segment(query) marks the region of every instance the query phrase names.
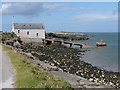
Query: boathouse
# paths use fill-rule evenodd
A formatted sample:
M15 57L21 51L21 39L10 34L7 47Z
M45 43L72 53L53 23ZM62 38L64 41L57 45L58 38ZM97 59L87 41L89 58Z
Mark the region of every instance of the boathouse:
M45 29L43 24L41 23L12 23L12 32L14 32L17 36L21 38L22 41L29 42L42 42L42 39L45 39Z

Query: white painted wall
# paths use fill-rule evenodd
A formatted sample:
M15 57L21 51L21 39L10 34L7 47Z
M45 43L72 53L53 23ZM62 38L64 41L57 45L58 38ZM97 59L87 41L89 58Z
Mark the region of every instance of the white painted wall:
M22 38L41 38L45 39L45 30L43 29L14 29L14 33L18 36L20 36ZM18 33L18 30L20 30L20 33ZM27 32L29 32L29 35L27 35ZM38 36L35 34L38 33Z

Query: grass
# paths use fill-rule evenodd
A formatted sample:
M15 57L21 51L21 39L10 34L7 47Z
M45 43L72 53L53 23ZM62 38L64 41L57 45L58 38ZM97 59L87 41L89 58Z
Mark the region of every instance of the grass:
M3 45L4 50L6 51L8 55L11 59L11 61L14 67L16 72L15 83L15 87L18 88L49 88L47 89L56 88L71 88L71 85L62 78L58 77L47 71L41 69L32 63L33 62L24 56L20 54L10 47L5 45Z
M17 38L16 34L14 32L10 33L6 32L0 32L0 37L2 40L2 42L4 42L11 39L16 38Z

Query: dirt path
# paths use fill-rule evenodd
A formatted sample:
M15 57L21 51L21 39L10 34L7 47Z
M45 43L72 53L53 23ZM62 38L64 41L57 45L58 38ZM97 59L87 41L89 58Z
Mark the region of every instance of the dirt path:
M2 87L2 48L0 44L0 90Z
M3 88L13 88L13 77L14 75L12 65L10 61L10 59L7 55L6 53L0 45L0 59L1 57L0 62L0 67L3 67L0 69L0 73L2 73L1 77L3 78L0 78L0 82L1 80L0 84L2 87ZM0 88L1 88L1 87L0 86Z

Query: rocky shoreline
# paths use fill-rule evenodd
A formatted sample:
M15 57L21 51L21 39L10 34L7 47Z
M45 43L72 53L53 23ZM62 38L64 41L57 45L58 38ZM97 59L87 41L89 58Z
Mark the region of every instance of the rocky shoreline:
M85 34L78 34L74 33L70 32L72 33L68 32L62 32L60 33L46 33L46 38L57 38L65 40L73 40L71 41L76 40L88 40L89 38L89 36Z
M120 82L119 77L120 79L120 73L118 72L114 72L103 70L94 66L93 66L90 64L80 60L80 56L81 58L83 54L84 56L83 52L87 51L85 50L80 50L73 48L68 48L65 46L60 46L56 44L48 45L46 46L45 44L44 46L36 45L37 46L30 44L23 44L21 48L23 52L30 52L33 56L37 57L40 61L42 61L46 63L48 63L52 66L54 66L58 67L58 69L68 73L77 75L82 77L92 82L99 83L106 85L109 85L115 88L120 88Z

